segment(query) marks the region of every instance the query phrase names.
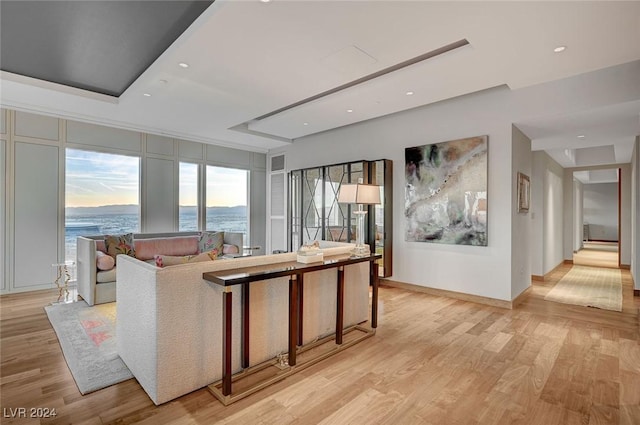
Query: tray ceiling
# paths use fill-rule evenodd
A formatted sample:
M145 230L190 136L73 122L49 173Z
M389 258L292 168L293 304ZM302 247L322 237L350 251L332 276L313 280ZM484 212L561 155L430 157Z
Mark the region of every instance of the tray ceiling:
M640 2L594 2L376 1L232 1L218 0L214 2L131 1L25 2L2 1L2 74L2 106L190 140L263 152L284 146L309 135L465 95L492 89L519 91L640 60ZM590 111L573 111L571 116L519 116L516 123L533 141L534 149L543 149L561 159L566 150L617 144L607 155L624 162L638 130L638 104L631 102ZM5 68L5 50L34 49L27 59L47 63L47 39L59 40L54 71L87 78L81 90L44 82L48 77L19 78L18 71ZM14 23L12 7L23 16L31 4L60 3L60 8L75 6L67 13L37 11L41 22ZM106 65L82 64L83 50L99 27L107 26L105 47L95 52ZM152 45L139 50L158 50L155 57L141 60L135 52L118 52L129 47L120 34L131 29ZM96 17L82 18L84 34L68 32L68 18L95 3L105 10ZM123 67L128 67L130 61L143 68L140 75L130 71L108 90L96 90ZM462 40L468 44L398 69L398 65ZM157 29L173 29L178 38L163 49L150 42L164 39ZM5 36L5 25L25 27L22 37ZM124 5L149 11L134 19L134 13L120 10ZM587 151L569 152L573 158L591 158ZM376 77L354 85L349 84L372 74ZM559 55L552 50L559 45L567 46ZM86 90L112 94L101 98ZM116 62L117 52L129 60ZM166 22L176 19L178 29ZM564 166L580 166L574 160Z
M6 1L0 2L0 37L3 41L0 56L0 67L3 71L111 96L119 97L194 21L213 1Z

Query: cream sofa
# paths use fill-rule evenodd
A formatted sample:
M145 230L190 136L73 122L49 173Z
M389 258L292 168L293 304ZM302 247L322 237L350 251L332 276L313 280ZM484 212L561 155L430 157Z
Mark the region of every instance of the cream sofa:
M78 236L77 241L77 276L78 294L90 305L112 302L116 300L116 269L101 273L96 267L96 251L105 252L104 235L95 236ZM178 252L171 249L171 239L182 237L197 237L200 232L175 232L171 233L158 233L134 234L134 247L136 241L153 239L157 241L165 239L162 244L166 245L166 252L155 252L150 254L185 255L195 254L192 252ZM224 244L237 246L242 253L243 241L243 234L235 232L224 232ZM142 258L142 260L150 260L149 255Z
M155 404L161 404L222 379L222 287L202 279L203 272L222 270L296 260L295 252L271 255L219 260L159 268L131 257L117 256L117 339L118 353ZM288 277L252 283L250 291L250 365L256 365L288 350ZM304 274L303 344L335 332L336 292L337 268ZM367 321L369 314L369 262L345 266L344 327ZM240 286L233 286L232 369L237 372L240 368L241 302ZM342 254L347 255L353 244L329 243L323 249L325 256Z

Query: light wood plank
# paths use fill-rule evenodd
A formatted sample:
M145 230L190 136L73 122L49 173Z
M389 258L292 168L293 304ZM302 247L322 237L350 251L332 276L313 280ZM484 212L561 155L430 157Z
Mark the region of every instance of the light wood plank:
M630 274L623 270L623 312L619 313L543 301L545 294L572 266L562 265L543 282L534 284L519 305L511 310L386 286L380 289L380 320L377 334L358 345L230 406L224 407L204 388L160 406L155 406L134 379L84 396L80 395L63 358L59 344L42 308L56 296L52 290L0 296L0 401L3 408L55 407L59 416L50 420L3 418L3 424L71 423L76 424L240 424L251 423L304 425L321 423L440 424L559 424L640 423L640 346L638 329L640 300L633 298Z

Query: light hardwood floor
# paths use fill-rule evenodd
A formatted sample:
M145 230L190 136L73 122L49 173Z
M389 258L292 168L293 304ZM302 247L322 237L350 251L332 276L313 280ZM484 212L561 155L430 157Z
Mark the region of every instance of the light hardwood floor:
M10 409L35 407L56 408L58 417L40 423L109 424L145 423L152 424L433 424L640 424L640 353L638 312L639 302L633 299L630 275L624 270L624 311L620 313L543 301L544 295L571 267L565 266L553 273L550 281L535 284L524 302L513 311L388 287L380 288L380 324L377 335L352 348L231 406L224 407L204 388L159 407L155 407L134 379L84 396L79 394L66 365L56 338L42 307L53 298L49 291L0 297L1 367L1 407L6 415ZM1 423L29 424L41 422L37 419L5 419Z

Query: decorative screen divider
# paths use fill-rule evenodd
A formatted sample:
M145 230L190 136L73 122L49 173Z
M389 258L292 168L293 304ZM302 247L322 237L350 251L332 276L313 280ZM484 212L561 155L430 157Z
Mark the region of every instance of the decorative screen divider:
M381 205L369 205L367 209L364 240L370 247L371 251L382 254L379 268L381 277L389 277L392 273L392 257L393 219L392 202L393 198L392 179L393 172L391 160L382 159L373 161L359 161L294 170L289 173L289 225L288 234L290 251L296 251L301 245L318 240L345 242L356 242L356 218L352 211L357 207L351 205L338 203L338 195L341 185L345 183L357 183L360 178L366 183L381 186Z

